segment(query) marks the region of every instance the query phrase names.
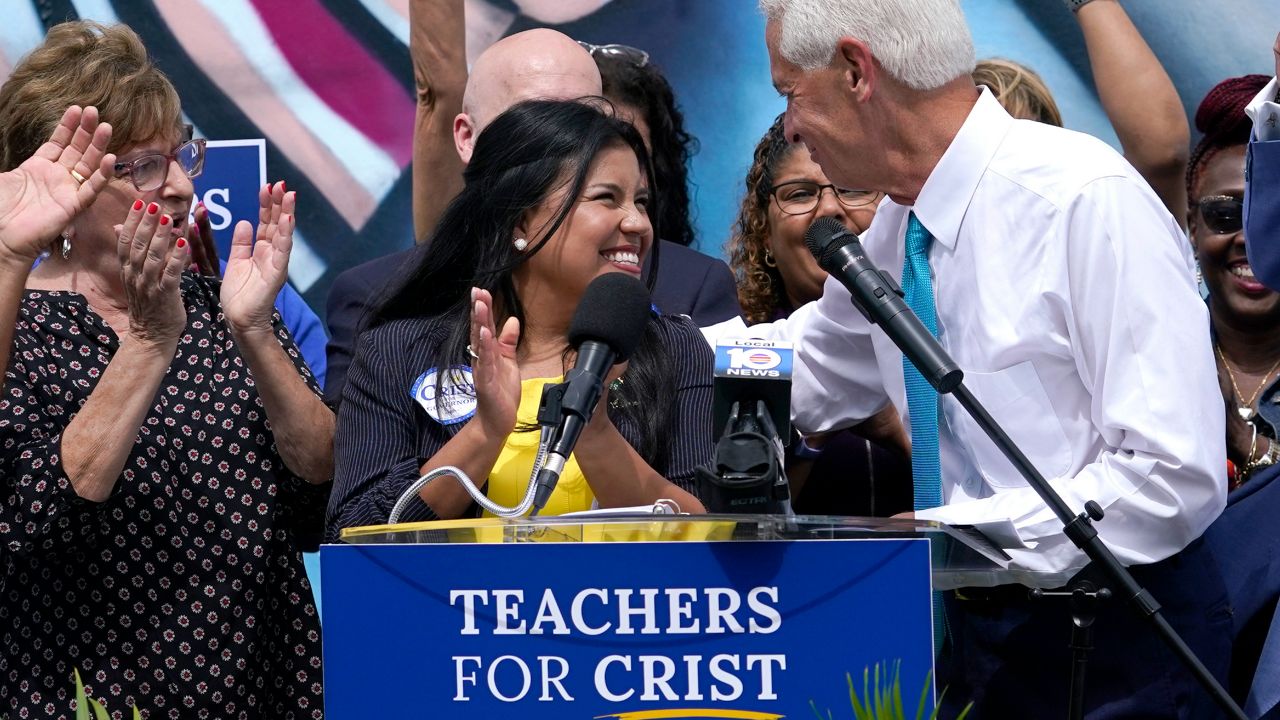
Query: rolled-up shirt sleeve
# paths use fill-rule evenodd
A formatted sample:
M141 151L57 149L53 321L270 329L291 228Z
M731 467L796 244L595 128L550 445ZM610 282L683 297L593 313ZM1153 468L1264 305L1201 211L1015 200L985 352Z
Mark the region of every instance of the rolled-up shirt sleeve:
M1102 440L1096 458L1069 477L1051 477L1049 482L1076 514L1088 500L1098 501L1107 516L1096 524L1103 540L1124 564L1147 564L1169 557L1197 538L1225 507L1225 417L1212 351L1207 310L1194 285L1189 248L1178 246L1179 233L1170 229L1172 221L1153 195L1126 177L1096 179L1083 189L1072 206L1064 210L1058 238L1065 258L1064 295L1052 303L1063 315L1077 372L1089 395L1088 418ZM1017 568L1062 573L1082 566L1087 561L1063 534L1063 525L1030 486L1006 488L989 497L917 512L916 517L954 524L979 524L1008 519L1025 548L1008 550Z
M791 326L790 331L772 335L776 339L791 339L794 344L795 365L793 369L792 406L793 423L804 434L847 428L872 416L889 402L882 379L871 337L871 325L852 305L850 293L835 278L827 278L821 299L807 306L804 314L782 324Z

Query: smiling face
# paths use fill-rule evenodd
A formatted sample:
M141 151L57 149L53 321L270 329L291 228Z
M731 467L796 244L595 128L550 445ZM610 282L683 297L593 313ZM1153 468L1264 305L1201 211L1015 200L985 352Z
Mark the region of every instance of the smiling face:
M161 213L171 216L174 234L184 233L194 194L194 187L190 178L176 161L168 160L165 180L158 188L143 192L139 191L128 176L111 179L92 205L79 216L74 224L74 241L77 246L95 248L94 252L110 252L114 258L116 244L115 225L122 223L135 200L159 204ZM118 163L127 163L148 154L169 154L184 141L179 130L174 132L123 147L118 154Z
M767 211L769 235L765 243L777 265L777 269L783 280L787 297L793 308L820 298L827 273L821 269L804 243L804 233L817 218L834 217L851 231L860 234L871 224L880 195L868 196L866 203L855 208L849 208L839 202L832 190L824 188L813 211L800 215L788 214L781 209L777 200L771 196ZM831 183L820 167L809 158L803 147L795 146L779 163L773 177L774 187L792 183L805 182L822 185ZM812 193L804 185L788 185L780 192Z
M1192 203L1190 227L1198 261L1211 296L1215 315L1225 314L1236 327L1265 326L1272 328L1280 321L1280 294L1267 289L1254 276L1245 254L1245 238L1242 230L1224 233L1216 232L1206 222L1197 203L1204 198L1218 196L1242 199L1244 192L1244 167L1245 145L1227 147L1213 155L1204 167ZM1236 217L1236 208L1227 203L1220 203L1227 216Z
M852 85L863 80L859 69L841 55L839 60L823 68L807 71L783 58L778 47L781 31L777 21L770 21L766 28L766 39L774 88L786 99L785 131L788 141L804 144L810 157L834 183L846 187L865 187L870 185L865 177L866 163L851 162L847 160L869 157L870 143L853 101L858 94ZM858 53L862 48L858 43L847 43Z
M637 156L630 147L615 142L601 150L590 163L582 190L562 224L540 249L516 270L515 279L519 294L530 306L551 299L569 308L574 308L588 284L599 275L610 272L623 272L639 277L643 261L651 247L653 232L648 214L649 190ZM571 187L567 180L524 219L516 231L534 243L560 210Z

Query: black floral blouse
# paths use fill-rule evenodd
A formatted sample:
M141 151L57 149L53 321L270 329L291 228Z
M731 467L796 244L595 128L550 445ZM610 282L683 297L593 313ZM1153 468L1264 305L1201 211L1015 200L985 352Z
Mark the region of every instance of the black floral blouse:
M189 319L173 360L111 496L100 504L78 498L60 466L61 433L90 395L119 345L116 335L77 292L29 291L21 306L0 405L0 718L72 718L75 670L116 719L130 716L135 703L145 718L323 718L320 624L300 553L318 543L329 486L313 486L290 474L277 452L261 400L223 318L215 279L185 275L180 286ZM277 315L277 334L290 357L318 395L319 389Z

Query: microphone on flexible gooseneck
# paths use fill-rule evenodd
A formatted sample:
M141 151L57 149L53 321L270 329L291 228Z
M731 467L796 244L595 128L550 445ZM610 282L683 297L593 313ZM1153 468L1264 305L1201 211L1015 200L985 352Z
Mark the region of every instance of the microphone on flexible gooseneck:
M855 305L871 323L878 324L939 393L949 393L961 382L963 375L958 366L942 350L936 340L904 302L901 289L891 276L879 270L866 256L860 241L835 218L825 217L814 221L805 233L805 243L822 268L844 285L851 294Z
M582 297L569 327L568 340L577 351L576 365L566 374L564 383L545 386L539 420L548 419L557 424L553 441L544 466L539 473L531 514L536 515L546 504L583 429L589 421L603 391L603 385L612 366L629 359L643 337L651 312L649 291L640 280L622 273L613 272L598 277L589 284Z

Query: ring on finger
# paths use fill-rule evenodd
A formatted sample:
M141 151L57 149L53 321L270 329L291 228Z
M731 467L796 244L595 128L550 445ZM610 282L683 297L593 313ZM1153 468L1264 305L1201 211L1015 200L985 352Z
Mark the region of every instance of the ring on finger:
M469 343L466 347L466 350L471 357L478 360L480 356L473 348Z
M73 168L68 171L78 185L82 185L87 179Z

